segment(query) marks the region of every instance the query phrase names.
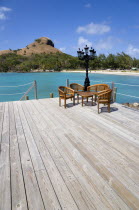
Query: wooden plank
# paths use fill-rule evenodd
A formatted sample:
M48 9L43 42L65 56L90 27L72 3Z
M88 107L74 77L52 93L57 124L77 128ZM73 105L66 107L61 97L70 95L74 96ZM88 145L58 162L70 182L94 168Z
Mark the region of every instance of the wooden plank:
M83 189L74 175L71 171L66 163L58 151L55 146L50 139L45 133L45 132L44 132L40 134L43 139L44 145L43 150L45 150L45 147L49 149L50 154L54 161L63 178L71 193L79 208L80 209L93 209L95 208L89 197L85 191ZM45 125L42 120L40 121L37 120L37 116L35 110L34 110L32 105L26 103L23 107L26 110L28 109L28 116L26 111L27 119L31 119L31 116L33 116L34 121L36 125L38 125L39 124L42 128L42 125L44 129ZM36 137L38 142L38 140L41 138L37 135L39 134L35 132L37 129L37 127L34 130L34 137ZM29 123L32 125L33 123L33 121ZM30 117L29 115L30 113Z
M100 187L96 186L96 182L97 184L100 182L97 182L98 178L98 176L97 174L96 180L94 179L96 177L92 177L94 178L92 179L96 181L95 182L95 183L91 181L86 173L83 172L81 168L82 168L81 166L79 167L80 163L84 162L85 161L80 154L79 152L78 155L78 161L80 162L76 163L76 165L78 168L79 166L78 170L80 170L80 176L78 175L79 177L81 176L88 177L90 184L93 190L95 187L95 191L94 193L96 193L97 192L103 201L103 207L101 208L105 208L105 205L110 207L112 205L113 207L114 205L114 204L112 204L114 201L114 199L111 200L108 198L112 197L110 196L112 193L111 189L108 187L107 183L104 184L105 188L103 186L103 191L106 187L107 191L105 191L105 193L106 195L109 194L109 197L107 196L107 200L102 193L102 196L101 193L102 191L98 189L102 189L101 188L101 185L98 186ZM65 154L65 158L67 161L67 156L71 157L71 159L72 165L69 162L67 163L71 165L72 168L74 160L76 162L77 160L76 161L77 156L72 157L71 156L72 152L70 152L76 150L75 148L71 148L71 147L69 143L64 137L64 136L59 134L60 130L59 132L60 129L58 129L57 128L56 133L54 136L55 131L53 129L51 133L50 131L48 135L51 135L52 141L56 143L58 148L59 148L62 153L64 156ZM125 209L126 207L126 205L120 200L118 200L119 197L118 195L117 198L118 201L117 204L115 203L116 206L120 204L124 206ZM94 195L91 189L91 193L92 193L95 198L94 204L97 202L97 203L96 206L101 205L101 201L98 202L97 201L97 197L95 197L95 194ZM38 118L41 113L41 107L38 106L38 110L40 110L40 112L37 117ZM67 144L67 146L69 149L69 150L64 147L64 149L63 146L63 144ZM43 116L39 117L42 119L46 115L44 110L43 115ZM74 173L78 172L77 171L77 168L75 169L74 167ZM88 163L87 162L83 164L87 166ZM92 171L92 174L96 174L95 173L95 171ZM86 187L90 189L88 185ZM33 104L35 104L35 105L39 102ZM63 150L62 152L61 150L63 148ZM101 179L101 183L103 182ZM108 189L109 189L109 193L108 193ZM89 175L90 177L91 175L91 174ZM56 122L56 117L55 120ZM63 129L62 132L63 134ZM116 198L116 193L115 196ZM110 206L110 202L111 204ZM73 130L72 131L73 133ZM47 142L48 144L48 141ZM64 142L66 143L63 143ZM77 154L77 151L76 152Z
M135 198L136 202L136 206L138 203L137 204L138 200L137 197L136 199L134 195L129 192L131 191L127 189L127 193L125 193L126 195L129 194L129 196L133 197L133 201ZM129 184L131 182L129 178L127 183ZM135 187L134 183L133 186L132 191L134 191L134 187L135 189L134 185ZM73 142L75 142L75 138L74 137ZM86 151L86 154L88 154L88 151ZM138 187L136 187L136 190L138 190ZM135 194L138 195L137 191ZM76 131L77 129L79 127L76 127ZM73 130L70 132L73 133ZM87 136L87 132L85 135ZM87 145L88 145L88 144L86 141ZM84 146L83 150L85 148ZM128 188L129 188L129 187L127 184ZM125 199L128 200L128 198ZM58 132L57 130L56 132ZM54 111L54 110L53 109L53 111ZM55 118L55 120L56 120L56 119ZM70 133L70 135L71 135L71 134ZM78 136L79 138L79 135ZM62 140L62 137L61 138ZM83 139L82 138L82 140L83 140ZM91 139L90 138L90 140L91 140ZM79 143L78 142L78 144L79 144ZM101 147L101 146L100 145L100 147ZM116 160L115 161L116 163ZM125 173L125 175L126 175L126 174ZM137 174L136 173L136 175L137 175ZM125 177L126 179L126 176ZM119 176L119 178L120 178L120 177ZM123 181L124 181L124 180L123 179ZM121 185L121 187L122 187L122 186ZM123 187L124 187L124 186L123 185ZM132 203L132 205L133 205L133 204Z
M0 103L0 153L1 151L1 147L2 135L3 121L4 115L5 103Z
M118 175L118 173L116 177L116 173L114 175L114 170L112 170L112 166L110 165L104 164L104 162L99 163L101 162L93 155L92 156L92 151L89 152L88 150L84 148L84 146L80 143L78 141L78 146L76 143L74 137L74 142L72 139L71 142L75 148L79 150L81 153L86 159L99 173L103 178L109 182L109 184L125 202L127 204L133 208L137 208L138 204L139 206L138 188L135 184L131 182L131 181L128 176L127 179L124 173L120 173L120 175ZM123 182L120 181L123 180ZM125 178L126 180L123 179Z
M18 103L19 111L20 111L20 115L22 119L22 122L26 138L26 139L32 160L35 170L35 172L43 200L45 208L48 209L61 209L60 205L54 190L46 170L42 159L38 149L37 145L35 141L39 142L39 144L41 144L41 140L40 136L39 136L35 126L32 121L30 116L25 108L24 104L23 103L24 111L23 110L21 106L21 103Z
M121 115L127 116L127 112L128 113L128 117L129 119L133 119L139 121L139 116L138 112L139 114L138 110L134 110L130 108L129 108L117 103L115 103L115 105L118 109L118 112L121 113L123 114Z
M122 182L126 182L126 180L128 180L128 184L131 182L131 187L132 185L134 189L134 184L138 184L139 182L139 178L138 174L134 170L134 168L137 168L136 164L128 160L128 163L126 157L116 150L115 151L113 147L110 143L110 146L109 143L114 137L111 135L109 141L107 141L108 143L102 141L107 139L107 136L105 136L105 132L106 128L104 126L103 130L103 134L101 128L99 131L95 125L95 129L92 130L93 126L94 123L85 122L83 127L77 125L74 134L76 134L76 136L74 135L76 137L80 139L81 139L81 143L85 143L83 144L94 153L93 154L99 155L101 160L106 166L105 162L108 163L108 168L111 163L111 170L113 167L113 172L117 177L118 175L120 176L124 175L124 177ZM65 123L62 114L60 113L63 123ZM81 138L85 135L86 137L86 141L84 142L84 139L85 138ZM76 113L75 114L75 119L79 118L78 117ZM70 135L72 136L72 129L70 125L71 131ZM86 115L88 119L87 111L86 109ZM128 149L130 149L130 145L126 145L128 146ZM102 124L98 124L98 127L102 126L100 125ZM91 146L91 142L93 143L92 148ZM100 139L98 136L98 135L102 137ZM132 180L133 181L130 181L129 176ZM104 153L105 155L105 159L104 157L103 159ZM131 147L134 149L135 149L135 147ZM139 150L138 148L137 152L137 154ZM103 150L101 151L99 153L99 150ZM137 161L137 163L139 159L138 157ZM55 111L53 110L55 113L56 111L55 109ZM58 115L59 115L58 111L57 114ZM65 128L66 126L65 124L65 126L63 125ZM69 131L70 133L70 129L68 129ZM93 135L89 135L89 133L91 134ZM132 153L133 155L133 151L132 149ZM80 122L82 122L81 119ZM79 134L83 133L82 134L82 135ZM120 146L120 144L117 145ZM110 131L109 129L108 132ZM116 141L117 142L118 138ZM132 165L133 167L130 166ZM117 171L117 175L116 173ZM127 176L128 174L128 178Z
M116 112L112 112L111 115L109 115L106 113L103 114L103 118L108 119L106 120L110 121L119 126L122 128L123 128L128 131L129 130L131 131L129 132L135 133L133 134L139 135L139 120L132 119L131 120L128 116L126 112L126 117L123 113L122 111L120 114L119 109L116 114Z
M0 209L4 210L15 209L64 209L115 209L138 209L139 203L139 140L138 135L139 121L139 117L135 111L126 109L117 104L111 105L119 110L114 112L97 114L96 106L84 106L82 109L81 105L70 108L64 109L58 106L58 98L53 99L42 99L35 101L20 102L8 103L0 103L0 140L1 144L0 157L0 196Z
M6 102L5 105L5 109L3 122L2 137L1 145L0 160L0 209L3 210L10 210L11 208L11 196L10 179L10 169L9 144L9 119L8 106L8 102Z
M105 126L100 122L103 121L103 117L100 117L101 120L97 121L99 117L99 116L91 112L88 109L84 112L80 112L81 109L77 108L79 109L74 112L74 120L77 124L76 131L79 127L80 130L79 133L82 131L85 132L85 135L90 134L90 139L92 135L92 137L94 137L94 133L96 137L100 137L100 140L103 140L104 143L103 146L108 145L112 148L116 150L121 159L122 155L127 161L127 158L131 158L128 160L130 163L130 165L137 168L138 166L139 154L139 150L137 144L127 141L129 139L126 139L122 137L117 136L116 131L114 136L113 133L115 131L109 129L109 122L111 125L111 121L108 121ZM68 110L68 112L64 112L66 110L62 109L61 110L59 114L59 110L54 108L56 107L58 108L58 105L55 106L51 104L52 108L55 109L54 113L57 112L58 117L61 117L62 121L59 119L61 125L63 120L63 125L65 128L67 124L70 128L72 127L71 120L69 124L67 120L67 118L64 123L65 116L66 117L70 119L72 115L72 109ZM46 100L42 101L43 100L38 100L44 103L45 105ZM80 125L82 125L82 128L80 129ZM51 114L51 111L48 112ZM115 163L118 161L117 159ZM110 149L109 154L111 151ZM65 113L63 114L61 112ZM117 163L120 164L120 163L121 162ZM65 122L65 127L64 125Z
M22 123L22 125L24 132L26 143L27 146L30 154L33 165L35 172L40 170L44 170L45 168L43 163L39 152L33 137L29 126L26 120L25 115L23 112L22 108L21 107L21 102L17 102L19 112Z
M116 149L118 151L137 163L138 163L138 159L139 155L137 144L132 142L132 141L127 140L131 137L124 138L117 133L111 125L111 121L107 122L105 120L105 124L104 125L103 118L104 117L99 116L94 113L90 112L87 108L86 112L82 112L81 109L78 108L74 113L74 122L78 123L76 124L78 125L82 125L87 131L89 133L93 135L94 135L94 133L102 139L104 140L104 144L106 142ZM56 112L60 117L59 121L61 125L63 124L64 128L66 126L68 127L72 127L71 118L73 113L71 109L67 111L63 109L59 110L62 111L59 113L58 105L56 103L55 107L52 103L51 105L55 111L53 111L55 113ZM64 120L66 121L65 126L64 126L64 121L62 120L66 118L65 117L64 115L66 115L67 119L70 119L68 124L68 120ZM41 102L44 104L46 104L46 100L39 100L39 102ZM55 114L52 115L52 111L50 110L48 114L52 116ZM109 125L109 123L112 128L111 130L109 126ZM63 112L64 114L60 113ZM43 109L46 110L46 108Z
M84 127L88 128L88 132L92 133L92 136L96 129L97 133L97 135L101 137L106 136L106 138L104 140L110 143L111 143L115 144L115 148L119 151L123 153L132 159L134 158L134 161L138 162L138 159L139 155L137 143L139 142L138 140L138 136L134 136L136 137L131 139L134 141L130 140L130 135L125 137L123 135L124 131L126 134L126 130L123 130L122 132L122 136L118 129L116 131L115 127L116 127L113 123L113 127L111 121L107 121L104 119L103 121L103 117L99 116L98 116L94 113L87 112L87 111L82 113L78 110L79 111L75 112L75 119L79 124L82 123L83 127ZM70 109L67 114L68 117L70 113ZM102 131L103 129L103 133ZM81 116L83 117L80 117Z
M44 206L40 192L36 178L36 177L32 163L32 160L28 150L25 137L24 132L22 125L22 119L20 119L20 116L18 111L17 102L13 102L14 108L15 119L17 134L19 145L21 160L25 185L26 193L28 204L28 208L31 210L44 210Z
M20 209L24 210L28 209L27 206L26 195L25 193L24 182L21 165L20 158L19 148L17 136L15 125L14 113L13 106L12 102L9 102L9 112L10 130L10 152L11 170L11 183L12 201L12 209L17 210L15 209Z
M49 152L44 143L40 138L38 134L34 135L35 140L36 139L36 143L41 155L46 168L50 178L51 178L51 182L53 186L59 201L62 209L78 209L78 208L75 202L66 185L65 184L64 180L62 179L61 175L54 162ZM42 129L40 129L40 130L42 134ZM35 137L37 135L37 139ZM31 103L31 101L28 102ZM38 140L39 137L39 142Z

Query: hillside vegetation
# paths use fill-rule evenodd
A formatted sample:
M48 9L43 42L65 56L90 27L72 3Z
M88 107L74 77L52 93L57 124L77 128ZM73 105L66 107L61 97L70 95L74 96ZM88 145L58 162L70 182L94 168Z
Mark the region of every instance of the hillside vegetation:
M37 39L32 43L28 45L24 48L15 50L10 50L12 49L0 51L0 72L7 72L11 71L20 72L29 72L32 70L43 70L41 71L50 70L60 71L64 69L85 69L84 61L79 60L78 58L64 53L54 47L54 44L52 40L46 37L40 37L42 38ZM90 61L90 70L105 69L130 69L133 67L139 68L139 59L133 58L126 54L122 52L117 54L118 55L110 54L107 57L103 54L101 54L94 59L93 61Z
M20 72L29 72L32 70L43 70L43 71L47 70L51 70L60 71L64 69L85 69L84 62L85 61L81 61L76 57L72 56L62 53L56 52L58 53L53 53L45 54L47 53L39 54L35 54L28 56L19 55L15 53L11 53L0 55L0 72L7 72L11 71ZM139 59L133 58L124 53L123 53L115 55L111 54L110 53L107 57L103 54L102 54L96 57L94 61L90 61L90 70L105 69L109 69L107 68L114 69L132 69L130 68L135 67L139 68Z

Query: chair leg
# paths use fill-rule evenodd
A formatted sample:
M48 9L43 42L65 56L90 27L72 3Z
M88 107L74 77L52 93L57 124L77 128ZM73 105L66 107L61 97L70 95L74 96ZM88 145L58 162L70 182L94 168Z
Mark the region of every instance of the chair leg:
M108 105L108 111L110 114L110 102Z
M61 106L61 98L59 96L59 106Z
M73 98L73 105L75 105L75 95Z
M64 99L64 106L66 109L66 99Z
M98 115L99 113L99 102L98 104Z
M79 94L77 94L77 103L79 103Z
M82 107L83 105L83 95L82 97Z
M92 97L92 107L93 105L93 95Z

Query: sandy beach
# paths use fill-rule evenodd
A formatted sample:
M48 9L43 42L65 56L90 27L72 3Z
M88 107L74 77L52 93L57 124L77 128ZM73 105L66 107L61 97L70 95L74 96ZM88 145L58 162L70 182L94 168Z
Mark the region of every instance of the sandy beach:
M96 70L92 70L90 71L89 69L89 73L101 74L105 74L120 75L126 75L135 76L139 76L139 72L131 71L127 71L113 70L114 71L110 70L112 71L104 70L100 70L94 71ZM79 69L79 71L77 70L73 71L75 70L71 71L73 70L69 71L64 70L61 72L73 72L71 73L77 72L75 73L79 72L82 73L85 72L83 73L87 72L84 70L80 71Z

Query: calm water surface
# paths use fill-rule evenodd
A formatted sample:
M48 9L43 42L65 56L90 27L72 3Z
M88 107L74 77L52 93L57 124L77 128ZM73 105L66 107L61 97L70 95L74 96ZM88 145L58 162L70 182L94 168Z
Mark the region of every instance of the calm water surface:
M66 79L69 79L70 83L76 82L77 83L84 84L85 74L86 73L65 73L63 72L59 73L51 72L49 73L0 73L0 100L1 102L6 101L16 101L20 99L23 94L11 95L1 95L4 94L12 94L26 92L26 90L31 86L29 85L25 86L16 88L17 87L1 87L4 86L13 86L25 84L31 82L35 80L37 81L38 89L38 98L48 98L50 95L50 93L54 93L54 97L58 97L58 86L62 85L65 86L66 84ZM110 86L112 81L116 83L119 83L133 85L138 85L138 86L132 86L122 85L116 84L117 89L117 93L121 93L123 94L135 96L139 97L139 81L139 76L110 75L102 74L89 74L90 82L91 84L104 83L108 83ZM139 98L130 97L126 96L119 95L117 94L117 102L120 103L128 102L132 103L135 102L139 102ZM30 99L34 99L34 92L33 90L28 94Z

